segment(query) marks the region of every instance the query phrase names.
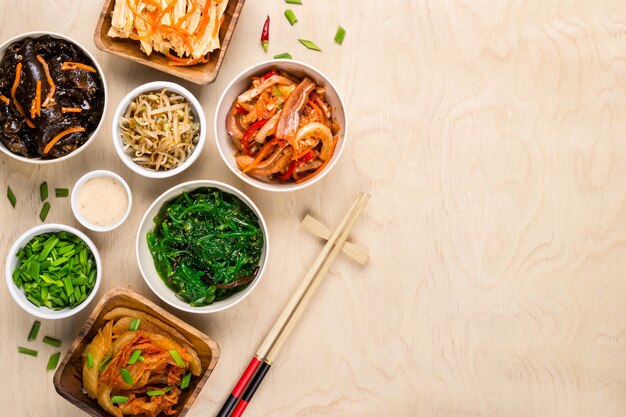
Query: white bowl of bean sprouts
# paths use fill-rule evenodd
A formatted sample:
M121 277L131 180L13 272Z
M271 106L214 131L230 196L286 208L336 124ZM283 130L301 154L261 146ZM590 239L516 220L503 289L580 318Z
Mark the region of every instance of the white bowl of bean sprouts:
M122 162L133 171L147 178L165 178L174 176L191 166L200 155L206 139L206 126L205 115L200 104L193 94L180 85L169 82L158 81L142 85L129 92L119 104L113 118L111 131L114 147Z

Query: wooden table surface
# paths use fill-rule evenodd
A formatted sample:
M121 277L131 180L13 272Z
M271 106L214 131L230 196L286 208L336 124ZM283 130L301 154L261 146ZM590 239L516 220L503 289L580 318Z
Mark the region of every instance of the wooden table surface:
M344 257L338 260L250 407L247 416L626 416L626 27L624 1L413 1L305 1L303 6L287 6L283 1L247 1L217 82L204 88L184 83L204 104L210 133L217 98L230 79L247 66L285 51L329 74L346 100L351 131L345 153L331 174L310 189L287 194L272 194L248 187L228 171L217 153L211 133L202 156L186 173L164 181L142 179L124 167L112 150L109 126L115 106L130 89L149 81L173 78L96 50L91 39L102 1L69 0L14 2L2 0L0 4L0 39L31 30L52 30L71 36L93 51L107 74L110 96L106 125L95 142L76 158L55 166L35 167L0 158L0 191L10 184L20 200L15 211L1 198L2 258L17 235L39 222L38 184L45 179L53 187L69 187L86 171L103 168L119 172L134 189L135 204L128 222L112 233L88 233L101 250L105 269L99 295L121 284L157 300L142 279L135 260L134 241L138 223L149 203L168 187L190 179L219 179L242 189L258 204L269 224L272 253L266 275L252 295L230 311L204 316L173 312L213 337L221 347L221 360L188 416L213 416L323 244L298 226L306 212L334 226L360 189L373 196L350 239L368 249L372 260L363 268ZM16 345L24 345L33 318L17 307L3 285L0 291L0 363L3 373L0 399L4 415L37 416L78 416L83 414L56 394L44 365L53 348L39 346L39 359L16 354ZM89 313L90 307L73 319L42 322L42 333L62 338L66 350ZM48 221L76 225L67 200L53 200ZM265 55L258 42L265 14L272 16L271 51ZM324 51L320 53L299 47L297 38L315 39ZM338 24L348 29L343 47L331 42ZM301 21L291 28L281 13L291 7Z

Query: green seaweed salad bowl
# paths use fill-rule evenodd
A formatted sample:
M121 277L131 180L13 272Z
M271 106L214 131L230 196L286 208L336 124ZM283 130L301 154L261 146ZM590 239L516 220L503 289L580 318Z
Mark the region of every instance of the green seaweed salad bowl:
M180 184L170 189L157 198L147 210L139 226L136 243L136 254L140 270L147 284L158 297L175 308L192 313L209 313L221 311L233 306L242 300L254 290L263 275L269 254L268 233L265 221L259 209L244 193L229 185L216 181L198 180Z

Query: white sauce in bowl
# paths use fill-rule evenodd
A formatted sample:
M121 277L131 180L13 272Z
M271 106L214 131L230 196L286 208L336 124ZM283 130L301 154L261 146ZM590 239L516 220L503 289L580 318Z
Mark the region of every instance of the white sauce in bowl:
M101 176L92 178L85 182L78 191L76 201L78 210L85 220L93 225L105 227L115 224L123 218L128 207L129 200L127 192L123 185L115 178L107 176Z

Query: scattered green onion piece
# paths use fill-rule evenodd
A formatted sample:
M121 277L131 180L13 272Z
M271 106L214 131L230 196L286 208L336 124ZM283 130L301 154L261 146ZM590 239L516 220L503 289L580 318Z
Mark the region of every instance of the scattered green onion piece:
M274 85L273 90L273 94L277 97L282 97L282 94L279 87L276 85Z
M180 355L177 351L172 349L173 350L169 350L169 352L172 357L179 366L184 367L185 367L185 364Z
M32 326L28 336L28 341L32 341L36 340L39 331L41 326L41 322L39 321L35 321Z
M42 222L45 221L50 209L50 204L49 202L45 202L39 214L39 216Z
M55 188L55 195L57 198L61 198L68 197L69 195L69 190L66 188Z
M62 343L62 341L55 338L49 337L50 336L45 336L43 339L43 343L56 347L60 347Z
M339 26L336 33L334 40L336 43L341 45L345 37L346 33L345 29L340 26Z
M191 374L192 373L188 372L182 377L180 385L181 390L182 389L184 389L188 387L190 382Z
M113 395L115 396L111 397L111 403L116 404L125 404L129 399L129 397L118 395Z
M298 21L296 16L294 12L290 9L286 9L284 13L285 16L289 22L292 26Z
M48 185L47 181L45 181L40 184L40 197L42 202L44 202L48 197Z
M136 363L141 354L142 351L139 349L137 349L133 351L127 363L131 365Z
M89 351L86 356L87 358L87 362L88 368L92 369L94 365L93 361L93 357L91 353Z
M288 53L283 53L273 56L274 59L293 59L292 55Z
M100 362L99 367L99 372L102 372L109 362L111 361L112 357L111 355L108 355Z
M140 323L140 319L134 319L130 322L129 329L129 330L133 331L137 331L139 327Z
M172 387L171 386L167 386L165 389L165 391L166 393L170 391L171 391Z
M138 356L137 360L143 362L144 362L145 358L144 357L140 355L141 356Z
M299 39L299 42L303 45L309 49L317 51L321 51L321 48L316 44L312 41L309 40Z
M121 376L125 383L129 385L133 385L133 381L132 377L130 373L127 369L123 368L121 368L120 371Z
M146 395L149 396L153 396L164 395L165 393L165 391L163 390L153 390L151 391L146 391Z
M16 205L17 200L10 187L7 187L7 197L10 202L10 203L14 208Z
M47 368L48 371L56 369L60 356L60 352L55 352L57 353L52 354L49 359L48 361Z
M18 352L23 354L30 355L30 356L37 357L38 353L38 351L30 349L23 347L18 347Z
M294 4L301 5L303 4L301 0L285 0L286 2L286 3L290 4Z

